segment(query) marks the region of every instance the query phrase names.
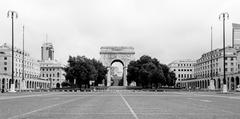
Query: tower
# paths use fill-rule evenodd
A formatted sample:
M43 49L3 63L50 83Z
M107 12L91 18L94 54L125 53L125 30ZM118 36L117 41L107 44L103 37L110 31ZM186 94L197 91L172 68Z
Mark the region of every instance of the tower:
M234 48L239 50L240 48L240 24L233 23L232 26L232 47L234 47Z
M41 59L42 61L49 60L54 60L54 51L53 44L48 42L47 42L43 44L41 48Z

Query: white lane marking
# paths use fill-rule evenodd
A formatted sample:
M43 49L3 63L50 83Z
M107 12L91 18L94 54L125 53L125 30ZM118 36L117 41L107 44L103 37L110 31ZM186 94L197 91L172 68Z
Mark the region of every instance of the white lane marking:
M126 100L121 94L120 92L119 94L123 100L124 102L127 106L134 117L135 119L139 119L136 114L133 110L132 108Z
M78 100L79 99L73 99L71 100L65 101L65 102L52 105L48 106L38 109L32 111L22 114L18 115L8 118L9 119L19 119L17 118L22 117L33 113L41 111L47 109L57 106L68 103Z
M199 101L206 102L211 102L213 101L207 100L201 100Z

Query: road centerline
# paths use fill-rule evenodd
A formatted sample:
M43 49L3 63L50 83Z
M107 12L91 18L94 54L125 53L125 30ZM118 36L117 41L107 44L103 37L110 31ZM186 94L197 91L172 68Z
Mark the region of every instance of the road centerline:
M118 93L124 102L126 106L127 106L134 117L135 119L139 119L134 111L127 101L122 95L122 94L118 92Z

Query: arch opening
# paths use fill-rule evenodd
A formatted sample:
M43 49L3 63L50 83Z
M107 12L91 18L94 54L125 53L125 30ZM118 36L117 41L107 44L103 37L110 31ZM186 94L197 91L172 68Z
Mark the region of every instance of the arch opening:
M123 72L124 68L124 63L120 60L115 60L111 62L110 68L111 82L111 86L123 86L123 74L124 76Z

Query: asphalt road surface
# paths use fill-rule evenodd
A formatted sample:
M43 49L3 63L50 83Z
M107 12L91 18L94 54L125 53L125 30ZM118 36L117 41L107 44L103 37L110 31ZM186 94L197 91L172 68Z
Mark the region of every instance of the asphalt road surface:
M20 93L8 94L10 93L0 94L0 119L240 119L240 94L218 94L214 92L205 92L201 93L191 92L143 92L121 91L107 91L105 92L69 92L47 93Z

